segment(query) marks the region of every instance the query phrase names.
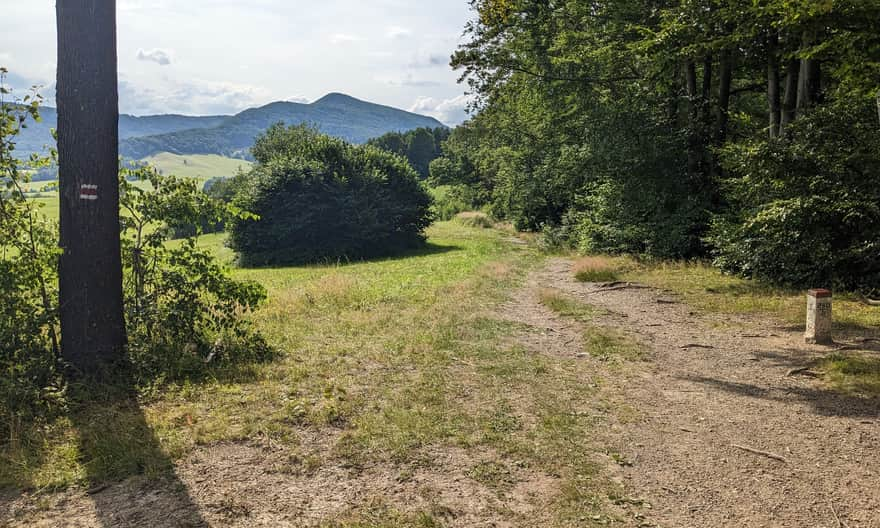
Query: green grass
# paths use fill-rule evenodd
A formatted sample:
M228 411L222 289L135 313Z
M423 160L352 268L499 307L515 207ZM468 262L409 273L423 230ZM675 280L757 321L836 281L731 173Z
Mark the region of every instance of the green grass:
M544 289L539 292L539 299L541 303L554 312L562 316L575 318L583 322L589 321L597 310L589 305L578 301L568 296L557 290L551 289Z
M32 199L38 206L40 212L48 218L56 221L59 219L60 213L59 199L56 197L44 197L34 198Z
M194 178L203 182L216 177L230 177L235 175L239 169L247 170L252 164L248 161L224 157L217 155L179 155L168 153L161 153L141 160L155 166L162 174Z
M280 352L278 360L218 375L214 381L163 387L142 402L142 411L126 405L81 408L31 434L18 448L1 453L0 485L39 488L98 482L134 474L156 475L197 447L232 441L273 442L315 471L326 465L355 469L377 464L390 464L402 473L433 465L436 451L463 450L473 462L466 478L496 493L505 493L529 473L558 476L560 485L548 504L558 526L586 518L602 518L602 501L618 489L600 475L590 437L596 422L595 386L583 381L596 378L584 361L548 357L528 351L508 339L518 328L493 316L491 312L523 282L526 273L544 258L532 248L510 245L507 233L446 222L429 228L429 247L397 258L339 265L234 270L235 277L259 281L269 289L269 303L254 315L254 322ZM432 515L401 516L393 511L359 506L349 516L372 526L431 526ZM227 257L221 234L202 238L202 244ZM512 511L505 514L513 524L531 525ZM312 445L315 437L326 443Z
M828 380L839 389L850 394L873 396L880 396L880 359L876 356L834 354L822 362Z
M691 263L671 262L655 265L642 266L624 275L626 279L673 291L683 296L688 303L706 312L738 314L770 314L785 322L804 326L806 314L806 291L781 288L758 281L745 279L725 274L715 268L703 263ZM865 304L855 295L838 291L835 295L835 328L839 333L864 332L875 334L880 326L880 309Z
M53 196L57 196L57 180L51 181L43 181L27 182L22 185L22 190L26 193L39 193L40 195L48 197Z
M494 222L492 220L487 214L480 212L461 212L454 217L456 221L468 227L483 228L490 228L494 226Z

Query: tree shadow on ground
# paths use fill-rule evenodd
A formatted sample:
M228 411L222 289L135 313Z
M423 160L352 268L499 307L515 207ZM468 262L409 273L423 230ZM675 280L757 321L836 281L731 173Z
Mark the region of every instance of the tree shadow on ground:
M241 269L260 270L275 270L293 267L320 267L335 266L342 267L366 263L382 263L443 254L464 250L460 246L450 245L444 245L428 242L420 246L391 253L367 257L349 259L345 258L324 259L315 261L293 262L285 264L255 265L242 265Z
M706 293L719 294L736 297L743 296L749 296L764 297L773 296L788 297L794 295L799 294L800 290L772 285L757 279L744 280L729 284L718 285L705 288Z
M841 321L835 321L833 324L833 334L840 345L847 345L849 341L857 341L864 345L870 345L870 342L864 342L865 339L880 339L880 327L866 325L853 322ZM803 333L805 330L805 324L789 324L785 325L777 325L775 328L781 331L793 333ZM869 347L865 348L874 349Z
M163 451L158 437L148 423L144 410L138 401L133 383L118 382L108 385L75 381L72 388L74 402L71 406L70 418L78 438L79 461L85 470L87 493L94 505L97 521L105 528L168 526L173 527L208 527L208 523L202 518L198 506L189 494L186 486L176 475L172 459Z
M739 396L765 400L790 405L808 404L816 414L823 416L871 419L880 418L880 397L862 397L832 390L819 388L784 385L769 387L763 387L753 384L730 381L700 376L681 376L680 379Z

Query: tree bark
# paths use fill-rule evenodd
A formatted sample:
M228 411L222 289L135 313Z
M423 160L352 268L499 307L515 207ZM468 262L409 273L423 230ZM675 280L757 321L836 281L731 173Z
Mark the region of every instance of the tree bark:
M802 59L800 64L798 96L797 101L797 107L798 111L807 109L820 102L822 98L822 90L821 67L819 61L812 59ZM810 32L805 32L803 36L802 47L805 50L814 44L815 37Z
M118 150L118 104L115 0L57 0L58 60L57 74L58 144L60 193L60 229L62 254L59 267L61 338L62 355L80 374L97 375L123 358L125 340L119 219Z
M713 73L713 59L712 55L707 55L704 59L703 63L702 80L702 87L700 105L700 120L702 125L706 131L711 130L711 104Z
M788 61L786 68L786 78L784 96L782 105L781 132L783 135L787 126L795 120L797 116L797 103L800 65L800 61L793 58Z
M668 124L673 128L679 126L681 121L680 116L680 83L681 75L680 66L676 64L674 72L674 79L672 91L668 96L667 115Z
M704 103L709 103L711 96L711 91L713 75L713 59L711 55L709 55L704 58L702 85L702 97Z

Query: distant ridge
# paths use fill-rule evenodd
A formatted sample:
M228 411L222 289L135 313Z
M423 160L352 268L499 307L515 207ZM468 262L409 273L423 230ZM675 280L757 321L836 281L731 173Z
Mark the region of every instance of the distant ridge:
M366 102L341 93L330 93L310 104L305 104L279 101L255 108L251 108L231 116L189 116L169 114L138 117L124 114L119 117L120 155L128 159L142 159L164 152L182 155L193 154L212 154L246 159L256 136L278 122L293 125L306 123L314 126L324 133L355 143L361 143L389 132L410 130L423 127L434 128L445 126L435 119L387 106ZM53 143L50 130L57 125L57 110L50 107L41 107L41 123L30 123L17 140L16 157L25 158L32 153L45 152L45 146Z
M394 131L405 131L423 127L435 128L445 126L435 119L390 107L362 101L343 94L331 93L310 104L286 102L275 102L261 107L249 109L227 118L218 126L177 131L156 135L126 139L120 143L120 153L128 158L139 159L161 152L170 152L176 154L217 154L230 157L247 158L255 137L277 122L293 125L306 123L314 126L324 133L341 138L353 143L363 143L372 138Z

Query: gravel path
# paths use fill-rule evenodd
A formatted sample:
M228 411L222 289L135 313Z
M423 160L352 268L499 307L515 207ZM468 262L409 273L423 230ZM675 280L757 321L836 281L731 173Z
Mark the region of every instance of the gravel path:
M597 369L604 369L604 398L634 410L636 418L613 420L601 441L617 449L631 465L613 468L632 496L644 497L651 506L639 526L686 527L880 527L880 401L851 397L830 391L810 372L792 372L809 366L830 349L804 345L801 333L766 320L698 314L669 294L651 289L627 288L602 292L599 285L574 282L569 260L555 259L530 277L526 288L504 309L507 318L545 330L522 336L528 347L551 354L575 354L581 351L571 345L582 330L576 322L553 315L537 301L540 288L552 288L604 311L592 324L619 328L650 351L647 360L612 369L597 362Z

